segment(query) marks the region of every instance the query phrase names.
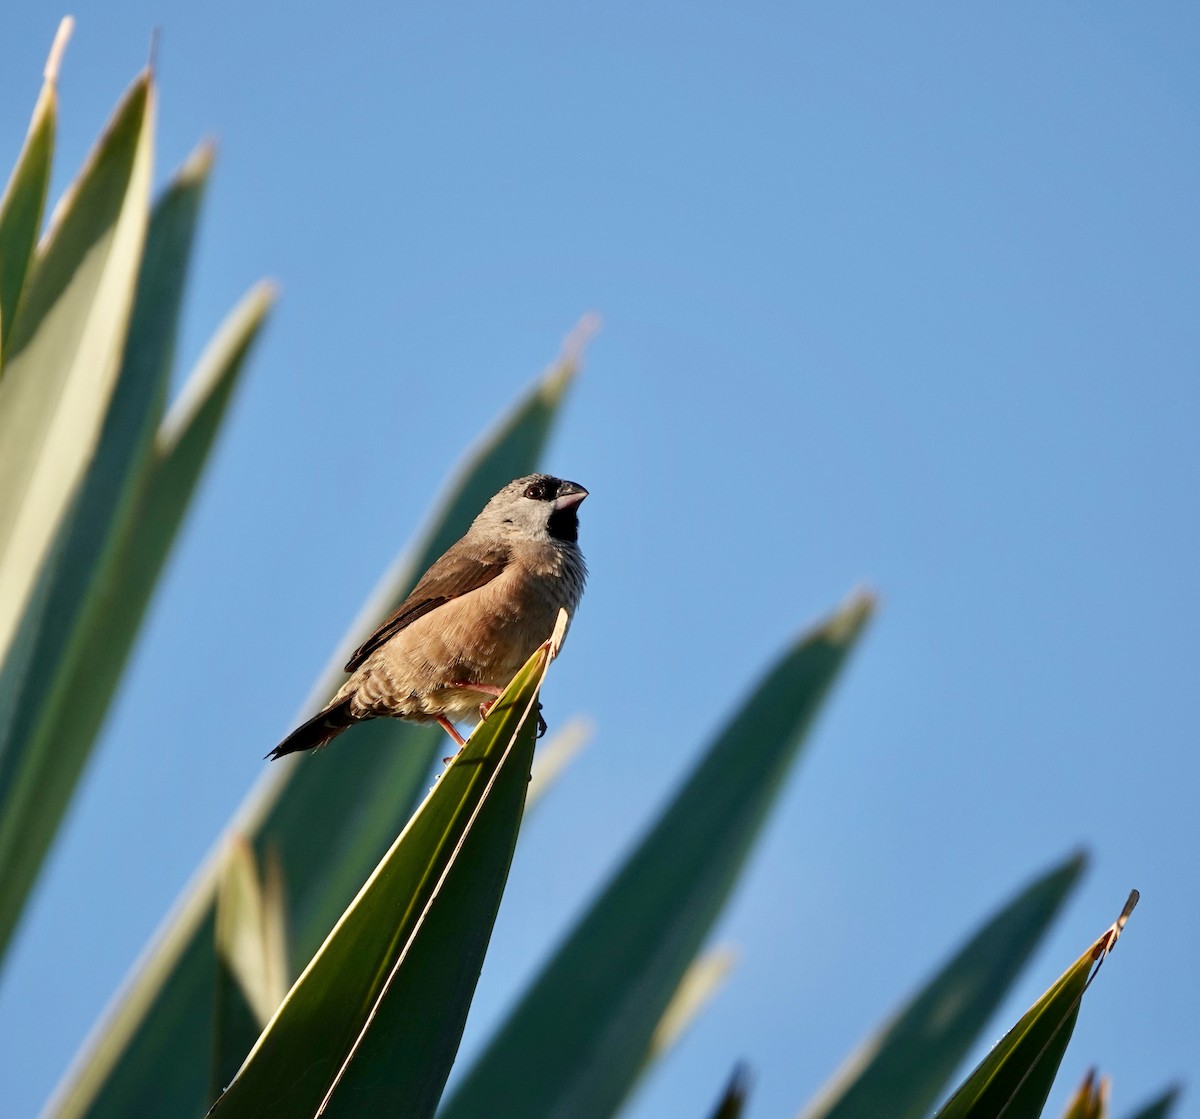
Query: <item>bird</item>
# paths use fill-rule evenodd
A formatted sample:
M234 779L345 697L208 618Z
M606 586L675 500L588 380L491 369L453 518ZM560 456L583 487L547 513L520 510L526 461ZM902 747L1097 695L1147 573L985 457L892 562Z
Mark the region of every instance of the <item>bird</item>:
M551 634L561 608L573 617L584 590L587 568L578 544L579 506L589 493L580 484L539 472L513 480L491 498L463 536L429 567L406 599L351 656L344 669L350 676L323 709L294 730L266 756L271 759L324 746L356 723L382 717L440 724L460 747L464 742L453 723L476 723L527 659Z

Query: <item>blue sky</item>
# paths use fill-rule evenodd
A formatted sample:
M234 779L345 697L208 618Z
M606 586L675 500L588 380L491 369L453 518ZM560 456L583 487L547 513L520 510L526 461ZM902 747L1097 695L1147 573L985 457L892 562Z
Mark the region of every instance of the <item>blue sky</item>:
M463 1047L467 1055L749 683L787 639L863 581L879 589L883 608L786 792L718 935L742 955L728 989L640 1092L629 1117L704 1115L736 1057L755 1070L751 1117L792 1116L875 1022L1017 885L1082 843L1094 856L1089 876L1002 1016L1011 1021L1115 915L1132 885L1144 896L1120 949L1089 994L1054 1101L1093 1062L1114 1075L1117 1114L1181 1076L1197 1098L1197 689L1200 288L1200 11L1187 4L528 5L129 3L76 5L78 25L64 63L57 190L64 186L160 26L159 182L208 134L221 146L191 289L183 357L192 358L227 307L261 274L278 279L283 297L176 553L134 663L0 984L8 1107L30 1115L262 765L377 576L414 530L458 453L547 362L582 312L604 318L546 464L590 488L581 534L593 579L546 698L551 719L588 711L599 735L525 832ZM60 9L28 2L7 13L0 87L0 156L15 159Z

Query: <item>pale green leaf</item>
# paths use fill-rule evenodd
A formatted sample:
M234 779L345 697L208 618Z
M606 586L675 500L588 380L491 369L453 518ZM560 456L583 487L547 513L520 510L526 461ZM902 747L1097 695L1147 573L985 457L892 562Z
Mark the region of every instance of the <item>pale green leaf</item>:
M45 70L43 87L35 106L25 142L0 202L0 369L10 327L14 320L40 227L49 185L55 137L57 108L57 77L59 61L74 22L68 17L62 21Z
M18 647L28 650L29 661L20 671L9 661L0 688L11 695L12 718L0 726L0 865L5 868L0 894L0 953L6 945L68 803L114 691L142 613L140 606L125 616L129 603L117 593L129 543L154 463L153 436L162 415L195 225L212 156L205 147L191 158L154 208L138 279L134 309L121 368L95 454L55 546L54 561L43 568L38 590L43 603L30 637L23 635ZM137 587L140 604L154 584Z
M267 856L261 876L251 845L241 836L231 836L219 881L216 905L216 954L218 963L212 1099L231 1080L286 995L291 980L287 956L282 867L277 857Z
M737 960L737 953L729 946L704 951L691 962L653 1032L646 1058L647 1065L657 1060L677 1043L724 985Z
M539 744L526 803L527 814L559 780L567 768L587 745L594 733L594 726L587 717L577 716L568 720L554 730Z
M0 383L0 616L0 658L7 658L24 611L98 443L121 362L148 219L154 96L149 75L143 75L126 95L78 179L60 205L49 234L30 267L17 315L9 330L5 374Z

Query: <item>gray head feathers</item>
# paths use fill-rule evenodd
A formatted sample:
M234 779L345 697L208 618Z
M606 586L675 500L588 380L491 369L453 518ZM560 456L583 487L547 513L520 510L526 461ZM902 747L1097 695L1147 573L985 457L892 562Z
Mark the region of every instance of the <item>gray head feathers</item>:
M555 541L561 544L574 544L578 538L578 506L588 495L588 491L576 483L545 474L534 474L513 480L492 498L472 524L468 536L483 535L493 540Z

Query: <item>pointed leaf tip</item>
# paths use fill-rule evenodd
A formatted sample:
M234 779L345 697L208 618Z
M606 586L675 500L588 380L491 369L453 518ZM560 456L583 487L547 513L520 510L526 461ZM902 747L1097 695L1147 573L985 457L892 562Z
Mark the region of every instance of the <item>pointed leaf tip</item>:
M1167 1119L1172 1112L1182 1092L1182 1086L1178 1084L1172 1084L1147 1103L1143 1105L1129 1115L1127 1119Z
M847 643L857 637L876 610L878 601L877 597L873 591L867 588L859 588L853 592L847 600L825 624L823 628L830 639L840 643ZM800 640L805 640L806 634Z
M57 82L62 58L74 28L74 17L67 15L62 18L55 35L43 72L44 80L52 85Z
M734 1070L721 1098L710 1119L738 1119L742 1112L750 1087L750 1077L748 1065L743 1061L739 1061Z
M205 138L191 152L180 167L175 176L175 183L181 185L203 182L211 172L215 160L216 144L212 138Z
M557 357L544 374L537 390L538 397L547 405L557 404L576 375L582 364L584 353L589 342L599 330L600 322L599 316L593 313L583 315L565 338Z
M902 1006L856 1048L800 1116L804 1119L871 1119L884 1113L891 1119L923 1119L947 1087L952 1076L1065 903L1083 868L1077 852L1037 876L984 922Z
M560 608L556 619L555 626L547 645L550 659L553 660L560 652L570 621L568 613L565 609Z
M1107 932L1097 942L1093 951L1093 959L1100 960L1112 952L1130 916L1140 900L1140 892L1134 888L1130 893L1120 915Z

